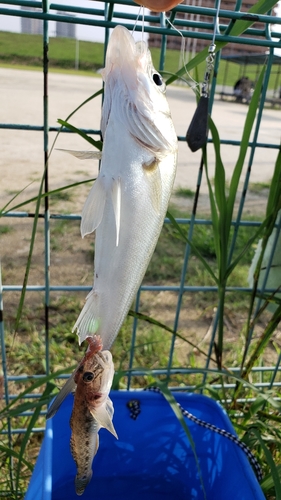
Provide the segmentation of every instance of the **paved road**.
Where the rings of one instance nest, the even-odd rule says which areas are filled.
[[[0,159],[0,196],[2,201],[8,200],[13,192],[25,188],[30,182],[35,181],[25,192],[24,196],[30,196],[36,192],[43,167],[43,132],[12,131],[0,129],[1,154]],[[43,77],[42,72],[0,68],[0,123],[43,125]],[[49,74],[49,126],[56,126],[58,118],[65,118],[81,103],[101,87],[101,82],[98,78],[54,73]],[[51,190],[68,182],[80,181],[97,174],[97,162],[87,161],[82,162],[54,149],[49,165]],[[245,105],[223,102],[216,98],[213,109],[213,117],[222,139],[240,140],[247,109]],[[193,92],[186,88],[174,86],[167,89],[167,95],[178,135],[185,135],[195,109],[195,100]],[[185,143],[180,143],[177,175],[175,185],[195,189],[201,152],[191,153]],[[265,109],[258,139],[261,143],[280,144],[281,110]],[[277,152],[264,148],[259,148],[255,154],[251,177],[252,182],[268,181],[271,177]],[[97,98],[80,110],[71,120],[74,126],[99,129],[101,99]],[[56,144],[56,148],[77,149],[87,149],[85,141],[75,135],[61,134]],[[233,146],[222,146],[222,155],[226,170],[226,176],[229,180],[239,151]],[[210,145],[210,176],[214,171],[213,149]],[[51,133],[49,143],[51,147],[56,133]],[[206,182],[203,180],[202,192],[207,193]]]

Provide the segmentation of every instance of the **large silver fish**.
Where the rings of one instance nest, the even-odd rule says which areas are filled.
[[[96,229],[94,285],[72,331],[77,330],[80,343],[87,337],[97,333],[101,336],[105,350],[109,349],[115,339],[140,285],[156,245],[162,227],[173,185],[175,175],[178,143],[165,93],[165,85],[162,78],[152,65],[150,52],[145,42],[135,42],[128,30],[121,26],[117,26],[112,33],[107,50],[106,64],[102,74],[105,83],[101,125],[103,140],[103,147],[100,173],[89,194],[82,213],[81,232],[83,237]]]
[[[99,446],[99,437],[98,433],[101,427],[105,428],[117,438],[117,435],[112,422],[113,415],[114,411],[112,402],[108,395],[111,387],[114,374],[114,367],[110,351],[102,351],[102,342],[100,336],[94,336],[87,338],[89,346],[84,357],[73,374],[64,386],[50,407],[47,413],[47,418],[51,418],[56,412],[64,399],[76,387],[73,409],[70,421],[70,425],[72,432],[70,446],[73,457],[77,467],[77,474],[75,480],[75,487],[77,495],[82,495],[92,476],[92,463]]]

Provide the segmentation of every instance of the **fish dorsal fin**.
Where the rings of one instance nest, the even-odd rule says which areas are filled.
[[[158,160],[155,157],[152,162],[148,163],[143,163],[142,166],[148,181],[147,184],[151,200],[156,213],[159,215],[161,213],[162,193],[162,183]]]
[[[118,439],[118,437],[112,422],[113,410],[112,402],[108,397],[106,403],[107,404],[101,406],[97,408],[90,408],[90,412],[100,427],[102,427],[106,429]],[[111,405],[109,403],[110,401]]]
[[[103,216],[106,199],[106,195],[105,176],[100,174],[94,183],[91,189],[82,211],[81,230],[82,239],[86,235],[91,233],[98,227],[101,222]]]
[[[102,152],[100,151],[81,151],[64,149],[56,148],[56,150],[66,152],[77,158],[82,160],[89,159],[95,159],[100,160],[102,157]]]
[[[117,247],[119,243],[120,223],[121,201],[121,179],[119,176],[118,179],[113,179],[111,190],[111,195],[114,212],[115,217],[116,229],[116,245]]]
[[[46,415],[46,419],[49,419],[53,417],[56,413],[64,400],[68,395],[70,393],[74,391],[76,387],[76,384],[74,380],[75,375],[77,370],[75,370],[75,371],[62,387],[60,391],[57,395],[54,400],[51,404],[48,410]]]

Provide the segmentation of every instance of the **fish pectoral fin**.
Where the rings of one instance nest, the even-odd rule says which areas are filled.
[[[142,163],[143,171],[145,172],[145,176],[147,180],[148,189],[150,198],[152,200],[152,204],[157,214],[161,214],[162,192],[162,183],[158,160],[155,156],[150,163]]]
[[[102,152],[100,151],[81,151],[64,149],[56,148],[57,151],[67,152],[67,153],[72,155],[79,159],[83,160],[88,159],[95,159],[100,160],[102,157]]]
[[[121,179],[119,176],[117,179],[113,178],[112,180],[111,193],[111,197],[114,211],[116,228],[116,246],[118,246],[119,242],[120,224],[121,202]]]
[[[103,406],[100,407],[96,409],[92,408],[91,407],[90,412],[94,418],[100,426],[106,429],[118,439],[118,437],[112,422],[112,416],[110,416],[107,410],[107,407],[103,405]]]
[[[75,390],[76,386],[74,379],[75,373],[76,375],[76,369],[75,371],[62,387],[60,391],[57,395],[54,400],[49,407],[46,415],[46,419],[49,419],[53,417],[56,413],[64,400],[68,395],[69,394]]]
[[[100,174],[93,185],[83,208],[82,214],[81,227],[81,231],[82,239],[86,235],[91,233],[98,227],[101,222],[103,216],[106,199],[106,195],[105,176]]]

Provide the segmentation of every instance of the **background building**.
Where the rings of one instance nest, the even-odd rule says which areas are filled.
[[[43,33],[43,21],[35,18],[26,17],[22,17],[21,20],[21,31],[22,33],[31,34],[38,34],[42,35]],[[40,9],[38,9],[30,7],[22,7],[22,10],[29,11],[36,11]]]
[[[206,32],[210,33],[213,29],[214,18],[211,16],[197,14],[177,13],[177,19],[181,18],[190,23],[188,27],[177,26],[177,28],[187,30],[191,33],[199,32],[203,33]],[[223,49],[223,55],[250,53],[264,53],[265,49],[259,46],[230,43]],[[191,36],[186,38],[185,50],[193,55],[208,46],[209,41]],[[181,3],[194,7],[214,8],[214,0],[185,0]],[[175,49],[180,50],[182,42],[181,37],[170,35],[172,36],[168,36],[167,47],[170,49]],[[228,10],[233,12],[235,10],[236,2],[235,0],[222,0],[220,10]],[[149,36],[149,42],[150,46],[160,47],[161,35],[151,33]],[[256,0],[248,0],[242,3],[240,10],[243,12],[247,12],[256,2]],[[253,24],[253,28],[261,30],[263,34],[260,39],[264,39],[264,33],[265,27],[264,23],[257,22]],[[231,20],[220,17],[219,20],[219,24],[221,28],[221,33],[223,33],[223,26],[227,26]],[[203,23],[211,25],[207,28],[203,28]],[[275,15],[274,9],[272,14]]]

